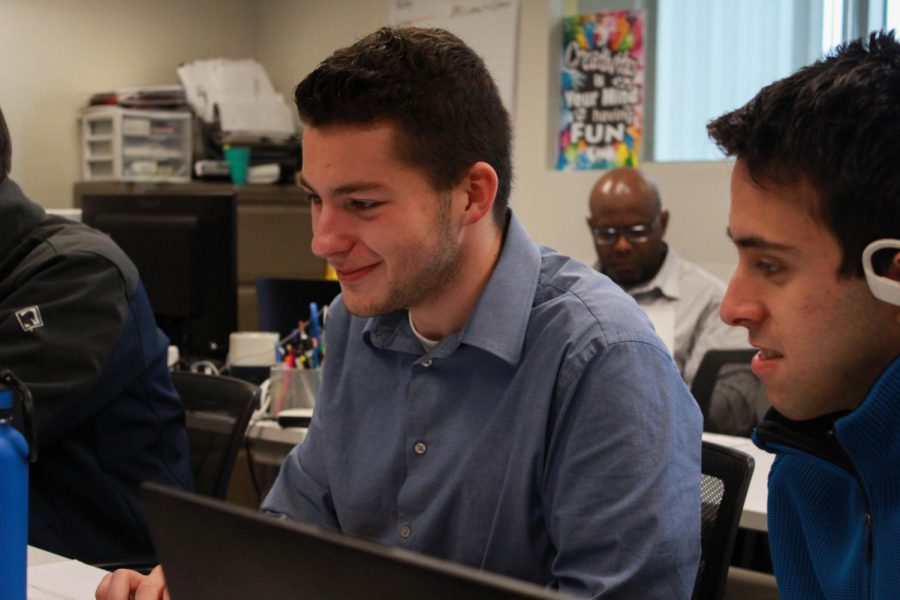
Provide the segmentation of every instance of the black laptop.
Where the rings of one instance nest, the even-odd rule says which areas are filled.
[[[143,489],[151,531],[173,600],[202,600],[297,599],[310,600],[372,599],[410,600],[433,599],[561,599],[569,597],[526,582],[318,528],[269,517],[255,511],[210,498],[146,482]]]

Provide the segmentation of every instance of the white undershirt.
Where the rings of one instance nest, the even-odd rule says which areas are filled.
[[[416,328],[414,324],[410,313],[408,312],[409,323],[413,333],[417,338],[423,346],[426,352],[427,352],[434,348],[441,340],[432,340],[422,335]]]

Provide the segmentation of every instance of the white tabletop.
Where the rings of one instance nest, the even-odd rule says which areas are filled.
[[[281,427],[275,420],[262,420],[254,423],[247,430],[246,438],[251,448],[254,461],[274,466],[279,466],[292,448],[304,440],[308,429],[300,427]]]
[[[107,572],[97,568],[29,545],[27,551],[27,587],[26,594],[27,600],[93,600],[99,582]]]
[[[775,456],[755,446],[750,438],[703,432],[703,439],[715,443],[742,451],[753,457],[755,463],[755,467],[744,504],[740,525],[744,528],[763,532],[767,532],[767,492],[768,474]]]
[[[39,548],[34,547],[29,545],[27,548],[27,563],[28,567],[66,561],[70,559],[64,557]]]

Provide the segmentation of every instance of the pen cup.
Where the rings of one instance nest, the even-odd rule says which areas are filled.
[[[299,408],[312,408],[315,403],[321,380],[321,369],[306,369],[290,368],[283,365],[277,365],[270,368],[270,381],[269,392],[271,399],[268,412],[275,417],[283,410]]]

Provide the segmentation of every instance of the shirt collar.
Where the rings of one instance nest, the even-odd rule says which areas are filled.
[[[498,261],[473,311],[460,331],[445,338],[424,356],[439,358],[450,355],[462,344],[478,347],[513,365],[520,359],[527,330],[528,319],[540,274],[541,262],[540,250],[531,240],[511,209],[506,232]],[[369,319],[363,330],[363,338],[370,346],[417,354],[421,354],[424,350],[409,327],[407,311],[403,309]]]
[[[681,262],[680,258],[673,248],[667,246],[665,258],[660,268],[652,279],[642,284],[627,289],[627,292],[633,297],[638,297],[646,294],[657,293],[668,299],[677,300],[680,296],[680,286],[679,267]]]

